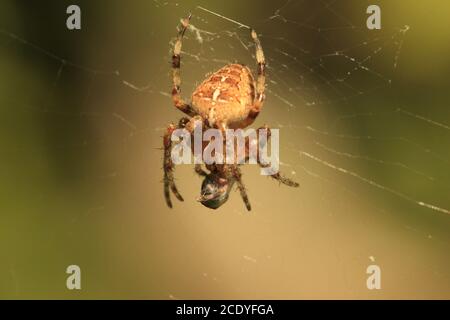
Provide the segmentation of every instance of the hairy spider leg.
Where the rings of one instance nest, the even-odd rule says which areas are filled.
[[[247,195],[246,189],[244,184],[243,183],[241,178],[242,176],[241,172],[238,166],[239,165],[231,165],[231,172],[232,178],[237,184],[238,189],[243,200],[248,211],[251,211],[251,205]]]
[[[291,187],[299,187],[299,183],[296,182],[284,176],[279,172],[269,176],[281,183]],[[266,146],[264,145],[259,145],[259,130],[263,129],[268,131],[267,132],[267,138],[271,137],[271,132],[270,128],[266,125],[263,126],[259,128],[258,127],[257,134],[258,144],[259,148]],[[258,155],[257,161],[259,165],[262,168],[266,168],[271,166],[268,164],[263,163],[259,156],[259,152]],[[246,161],[248,161],[249,152],[249,144],[246,144],[246,152],[247,156]]]
[[[187,18],[182,20],[174,47],[173,51],[172,62],[172,78],[173,84],[172,95],[172,99],[175,106],[177,108],[191,117],[196,115],[190,104],[186,103],[181,96],[181,79],[180,74],[181,60],[181,56],[182,40],[185,33],[189,25],[191,14]]]
[[[172,191],[177,199],[181,201],[184,201],[182,197],[178,191],[174,181],[174,170],[175,166],[172,161],[171,155],[172,149],[172,143],[171,136],[174,130],[176,130],[178,127],[171,123],[167,128],[163,138],[164,152],[164,159],[163,163],[164,175],[164,194],[167,205],[172,209],[172,202],[170,196],[170,190]]]
[[[207,176],[207,172],[203,170],[201,164],[195,164],[195,168],[194,169],[196,173],[200,176],[204,177]]]
[[[172,202],[170,196],[170,189],[177,199],[181,201],[184,201],[177,188],[175,184],[174,177],[174,172],[175,166],[172,160],[171,156],[173,145],[171,138],[173,132],[177,129],[181,129],[183,128],[187,130],[192,134],[195,128],[195,124],[201,123],[203,126],[203,119],[199,116],[194,116],[193,118],[189,119],[185,117],[180,120],[178,125],[173,124],[169,124],[163,137],[164,153],[163,167],[164,171],[164,194],[166,201],[167,205],[171,208],[173,207]]]
[[[255,121],[261,110],[265,99],[265,85],[266,73],[265,75],[266,63],[264,53],[259,39],[255,30],[251,29],[251,36],[255,44],[256,52],[255,54],[257,62],[257,72],[256,87],[255,98],[252,105],[247,118],[245,122],[244,127],[248,126]]]

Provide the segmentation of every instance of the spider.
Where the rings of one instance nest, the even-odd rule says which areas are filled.
[[[168,126],[163,138],[164,150],[164,194],[167,205],[172,208],[170,189],[178,200],[184,201],[177,189],[174,180],[174,165],[171,158],[172,144],[171,135],[175,129],[185,128],[192,134],[196,123],[201,123],[203,128],[230,129],[242,129],[252,124],[261,111],[265,97],[265,59],[262,47],[256,32],[252,28],[251,35],[256,48],[257,74],[256,82],[250,69],[242,64],[228,64],[214,73],[196,88],[193,93],[191,103],[186,103],[181,96],[180,83],[181,85],[180,70],[182,40],[187,29],[192,15],[182,20],[173,50],[172,63],[172,79],[173,83],[172,98],[175,107],[184,113],[189,117],[183,117],[177,125],[172,124]],[[201,195],[197,200],[207,207],[213,209],[217,209],[228,200],[230,192],[235,182],[248,211],[252,209],[246,191],[238,164],[215,164],[205,165],[209,173],[203,170],[200,164],[195,164],[195,172],[204,178],[201,187]],[[284,177],[279,172],[270,176],[287,186],[298,187],[298,183]],[[258,164],[262,167],[267,166],[258,159]],[[270,129],[266,126],[262,127],[266,129],[270,135]],[[248,151],[248,141],[245,147]]]

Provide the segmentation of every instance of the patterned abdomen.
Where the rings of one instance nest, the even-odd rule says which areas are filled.
[[[206,120],[211,127],[220,127],[224,125],[230,128],[238,128],[243,125],[243,121],[247,116],[255,96],[255,85],[253,75],[248,67],[238,64],[231,64],[222,68],[213,74],[201,84],[197,87],[192,96],[192,107],[202,118]]]

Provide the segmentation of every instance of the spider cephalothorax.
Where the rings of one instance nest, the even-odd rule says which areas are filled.
[[[194,90],[190,104],[183,100],[180,93],[181,81],[180,77],[181,53],[182,40],[185,32],[189,25],[190,16],[183,20],[174,47],[172,60],[173,80],[172,98],[174,106],[189,116],[189,118],[182,118],[177,126],[173,124],[169,125],[164,136],[164,193],[167,204],[171,208],[170,189],[179,201],[184,201],[176,188],[173,175],[174,165],[171,158],[172,143],[171,136],[174,130],[178,128],[185,128],[192,134],[196,123],[201,123],[203,128],[216,128],[222,130],[244,128],[252,124],[260,112],[265,98],[264,94],[265,86],[265,57],[259,40],[255,31],[251,29],[251,36],[256,46],[257,74],[256,81],[249,67],[239,64],[228,64],[214,73],[204,81]],[[203,170],[200,165],[195,165],[195,171],[204,178],[201,189],[201,194],[198,200],[208,208],[216,209],[226,202],[235,182],[249,211],[251,207],[241,177],[240,169],[237,164],[215,164],[205,165],[209,172]],[[286,185],[295,187],[299,185],[277,173],[270,176]],[[263,167],[266,165],[258,160],[259,165]],[[264,128],[270,132],[266,125]],[[245,147],[248,149],[248,142]]]

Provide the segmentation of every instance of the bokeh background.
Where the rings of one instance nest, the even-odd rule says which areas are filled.
[[[0,297],[5,299],[36,298],[213,299],[270,298],[281,299],[326,298],[387,299],[400,298],[450,298],[450,214],[441,211],[450,210],[450,129],[449,92],[450,60],[450,4],[443,1],[285,1],[265,3],[255,1],[38,1],[5,0],[0,5]],[[257,29],[269,62],[267,101],[255,127],[265,123],[280,129],[282,170],[302,185],[299,189],[290,189],[262,176],[254,165],[243,168],[245,182],[254,210],[248,214],[237,191],[219,211],[208,210],[195,201],[201,182],[190,166],[179,166],[176,172],[178,186],[186,201],[168,209],[163,199],[161,138],[165,126],[183,116],[170,103],[170,49],[180,18],[192,11],[195,30],[186,34],[182,67],[183,91],[185,99],[206,74],[231,61],[254,65],[253,50],[247,30],[196,8],[202,6]],[[373,32],[365,27],[368,4],[380,4],[382,11],[382,30]],[[77,3],[82,9],[82,31],[69,31],[66,27],[66,7]],[[71,291],[66,289],[66,268],[73,263],[82,269],[82,291]],[[366,268],[375,263],[382,269],[382,289],[370,291],[366,286]],[[420,205],[421,200],[445,210],[438,211]]]

